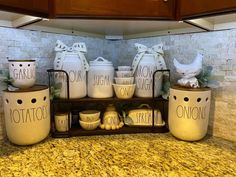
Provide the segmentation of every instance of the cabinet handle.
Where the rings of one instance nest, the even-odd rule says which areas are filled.
[[[168,0],[163,0],[164,2],[168,2]]]

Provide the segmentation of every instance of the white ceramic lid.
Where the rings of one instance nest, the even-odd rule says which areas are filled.
[[[106,66],[112,66],[112,62],[107,60],[102,57],[99,57],[97,58],[93,61],[88,62],[90,63],[90,66],[99,66],[97,65]]]

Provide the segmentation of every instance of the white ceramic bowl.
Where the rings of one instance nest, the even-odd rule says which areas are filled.
[[[86,130],[95,130],[100,124],[100,119],[96,120],[98,121],[90,122],[86,122],[79,120],[79,122],[82,128]]]
[[[118,66],[118,70],[121,71],[130,71],[131,70],[131,66]]]
[[[121,78],[122,76],[122,78],[125,77],[132,77],[133,75],[132,71],[116,71],[116,73],[117,77]]]
[[[36,79],[36,71],[35,60],[8,60],[9,62],[9,74],[12,79],[13,79],[12,84],[13,86],[24,89],[32,87],[35,83]]]
[[[133,95],[135,90],[136,84],[127,85],[113,84],[113,86],[116,96],[120,99],[127,99],[132,98]]]
[[[119,77],[121,78],[115,77],[115,83],[118,84],[129,85],[134,83],[134,77],[123,77],[125,78]]]
[[[79,114],[81,120],[85,122],[93,122],[98,120],[100,116],[100,111],[94,110],[84,110],[86,111],[81,111]]]

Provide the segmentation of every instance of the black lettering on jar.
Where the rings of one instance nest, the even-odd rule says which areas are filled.
[[[93,86],[110,86],[111,85],[110,76],[108,75],[94,75],[93,82]]]
[[[195,107],[185,106],[180,105],[178,106],[177,106],[176,110],[176,114],[178,118],[192,119],[195,120],[201,119],[205,119],[207,114],[206,106],[202,107],[193,106]]]

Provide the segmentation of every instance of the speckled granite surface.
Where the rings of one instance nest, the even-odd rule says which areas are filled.
[[[166,134],[147,134],[125,135],[101,136],[79,137],[64,139],[55,139],[49,138],[37,145],[25,147],[15,146],[7,142],[2,142],[0,146],[0,176],[6,177],[9,176],[63,176],[80,176],[84,177],[88,176],[97,177],[114,177],[118,176],[123,177],[129,176],[136,177],[153,177],[157,176],[180,177],[203,176],[236,177],[236,143],[230,142],[219,138],[207,137],[201,141],[192,143],[177,140],[168,133]]]

